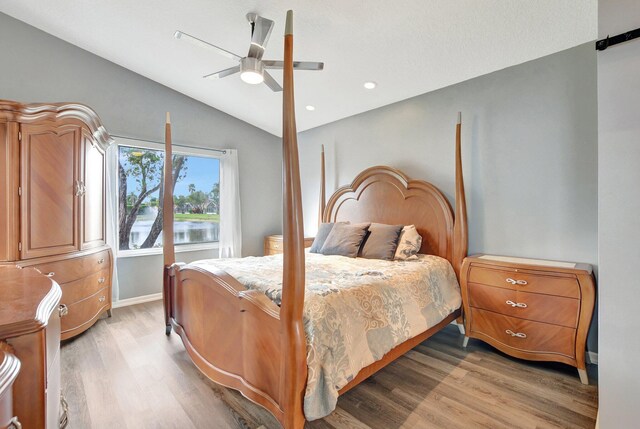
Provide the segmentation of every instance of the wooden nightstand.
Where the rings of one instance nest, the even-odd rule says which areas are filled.
[[[270,255],[279,254],[283,253],[283,235],[269,235],[264,238],[264,256]],[[311,246],[315,237],[304,237],[304,247],[306,248]]]
[[[595,282],[591,265],[530,259],[483,255],[474,255],[465,259],[461,271],[461,285],[465,318],[466,337],[464,343],[465,347],[469,337],[481,339],[507,354],[523,359],[561,362],[577,367],[582,384],[588,384],[585,362],[585,345],[595,303]]]

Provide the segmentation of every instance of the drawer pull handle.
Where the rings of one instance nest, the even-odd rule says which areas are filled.
[[[509,330],[504,331],[509,335],[513,336],[511,337],[525,338],[527,337],[526,334],[522,333],[516,333],[511,330],[507,329]]]
[[[47,276],[45,277],[52,278],[54,275],[55,277],[55,272],[50,272],[44,275]]]
[[[99,264],[105,263],[104,262],[104,258],[100,258],[97,262]]]
[[[106,297],[104,296],[100,296],[99,298],[99,302],[104,302],[106,299]]]
[[[9,423],[8,428],[11,429],[22,429],[22,426],[20,422],[19,421],[17,416],[14,416]]]
[[[103,277],[102,277],[98,279],[98,283],[101,284],[105,282],[105,278]]]
[[[511,278],[507,278],[506,281],[507,282],[513,285],[527,285],[528,283],[527,281],[523,280],[516,280]]]
[[[60,306],[59,304],[59,316],[62,317],[66,316],[67,315],[69,311],[67,306],[65,304],[61,304]]]
[[[508,300],[507,299],[506,304],[513,306],[511,307],[526,308],[527,308],[527,304],[523,303],[517,303],[510,300]]]

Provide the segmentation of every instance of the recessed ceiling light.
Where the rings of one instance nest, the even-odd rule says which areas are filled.
[[[306,108],[306,110],[310,111],[314,111],[315,109],[315,107],[311,105],[307,105]]]
[[[376,88],[377,85],[376,82],[370,81],[364,83],[364,87],[367,89],[372,89]]]

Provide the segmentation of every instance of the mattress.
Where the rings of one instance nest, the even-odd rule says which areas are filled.
[[[307,341],[308,376],[303,410],[308,421],[324,417],[335,409],[339,390],[351,381],[361,369],[380,359],[394,347],[436,325],[461,306],[460,289],[452,266],[446,259],[429,255],[419,255],[418,259],[409,261],[388,261],[306,253],[306,288],[304,306],[304,323]],[[249,289],[260,290],[279,306],[281,301],[283,255],[272,256],[205,260],[195,262],[189,265],[213,271],[217,269],[225,271]]]

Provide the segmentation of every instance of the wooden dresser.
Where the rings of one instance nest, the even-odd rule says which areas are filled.
[[[13,353],[13,349],[6,343],[0,341],[0,429],[16,429],[21,426],[20,421],[14,413],[13,402],[13,385],[20,369],[20,362]]]
[[[24,104],[0,100],[0,265],[14,265],[34,267],[59,283],[63,291],[62,304],[68,308],[69,316],[62,321],[62,340],[86,331],[103,313],[111,310],[111,293],[112,257],[106,242],[105,211],[106,207],[105,152],[111,140],[95,112],[85,106],[77,104]]]
[[[0,340],[10,346],[22,366],[13,386],[13,413],[24,428],[42,429],[60,428],[60,422],[67,419],[61,411],[60,348],[60,316],[65,312],[60,310],[59,304],[62,293],[57,283],[34,269],[0,266]]]
[[[264,255],[267,256],[267,255],[282,254],[283,252],[283,235],[269,235],[264,238]],[[304,237],[304,244],[305,248],[309,247],[312,245],[314,238],[312,237]]]
[[[485,255],[474,255],[465,259],[461,271],[461,282],[466,330],[465,347],[469,337],[481,339],[509,355],[524,359],[562,362],[577,367],[582,383],[588,384],[585,362],[586,340],[595,304],[595,282],[591,265]]]

